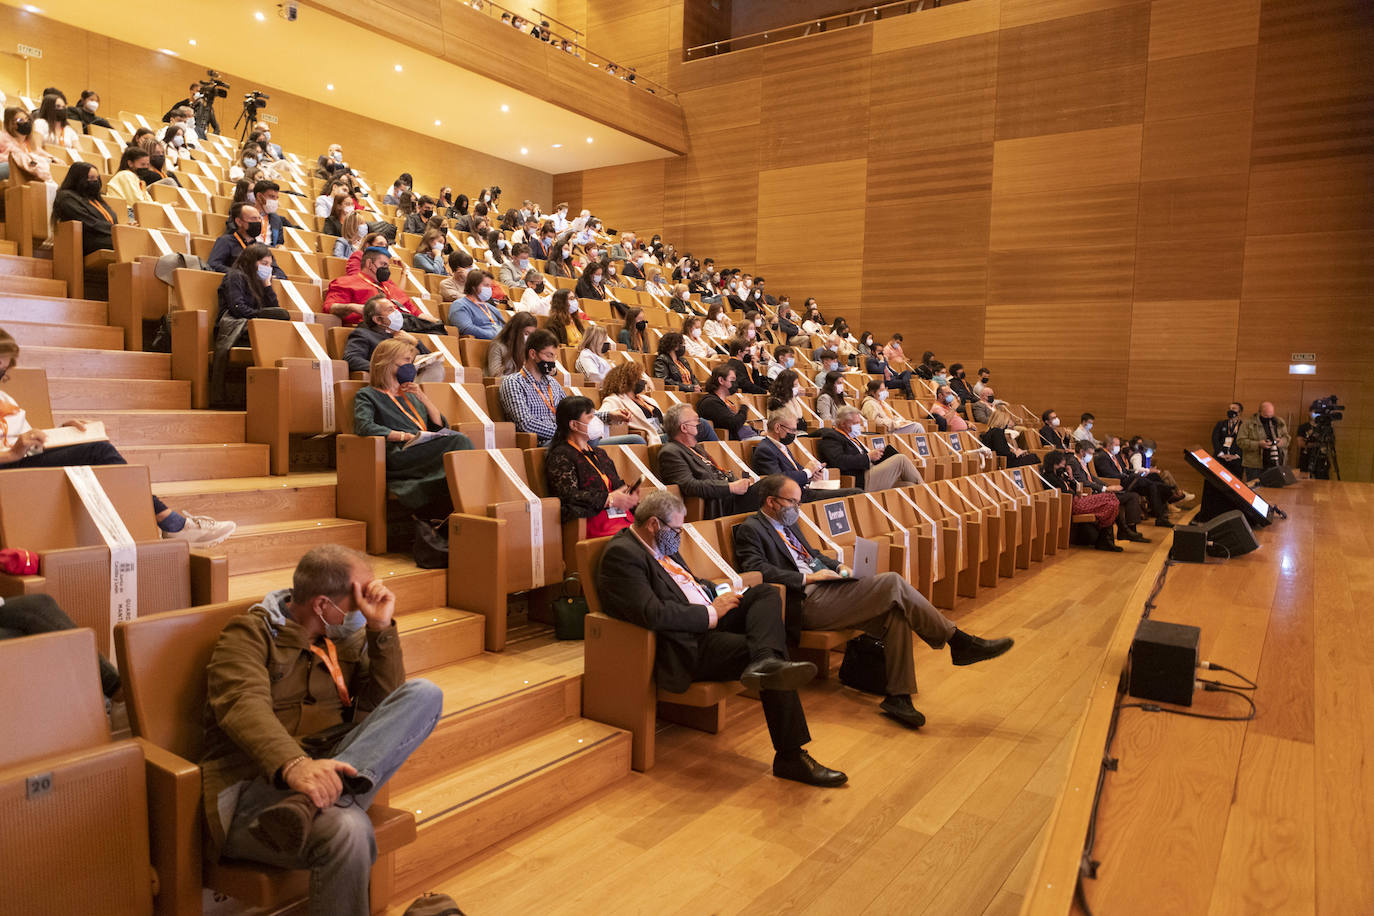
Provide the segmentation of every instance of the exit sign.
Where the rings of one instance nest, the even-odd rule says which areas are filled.
[[[260,120],[266,123],[274,124],[278,123],[278,117],[272,114],[266,113],[262,113],[260,116]]]
[[[1315,362],[1317,358],[1317,354],[1313,352],[1303,353],[1296,352],[1291,354],[1291,362],[1307,363],[1311,363]]]
[[[42,49],[29,46],[22,43],[18,43],[17,48],[18,55],[22,57],[34,59],[40,59],[44,56]]]

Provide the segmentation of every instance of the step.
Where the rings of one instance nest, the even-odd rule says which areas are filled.
[[[339,544],[361,550],[365,541],[365,523],[335,518],[299,519],[301,520],[241,525],[228,541],[210,550],[212,554],[227,555],[230,576],[278,568],[284,563],[293,564],[312,548],[325,544]],[[278,587],[290,587],[290,577],[288,573]]]
[[[5,319],[4,327],[23,349],[32,346],[48,346],[116,350],[123,349],[123,329],[95,324],[74,324],[66,323],[57,325]]]
[[[411,675],[454,664],[483,653],[485,620],[482,615],[446,607],[437,607],[431,609],[395,614],[395,620],[400,636],[406,672]]]
[[[52,278],[52,261],[9,254],[0,254],[0,275],[7,276],[29,276],[47,278]]]
[[[174,497],[178,505],[193,513],[220,518],[231,518],[240,524],[251,524],[307,518],[321,518],[333,516],[336,512],[334,473],[305,473],[283,476],[254,476],[225,479],[192,479],[159,485],[159,496],[170,502]],[[193,413],[215,415],[207,411],[193,411]]]
[[[396,596],[398,614],[444,605],[446,601],[446,570],[419,570],[410,557],[397,554],[367,556],[376,577],[383,579]],[[296,557],[286,561],[293,565],[277,566],[251,573],[231,573],[229,581],[229,600],[260,597],[273,590],[290,586]],[[179,484],[168,484],[169,489]]]
[[[591,720],[574,719],[518,745],[449,772],[423,786],[392,795],[390,805],[415,812],[418,838],[395,853],[395,884],[398,896],[414,892],[438,875],[452,870],[459,862],[624,778],[629,772],[630,734]]]
[[[49,378],[49,394],[53,410],[88,410],[176,409],[183,410],[191,408],[191,382],[181,380],[111,379],[76,377]]]
[[[18,251],[18,244],[14,241],[6,239],[0,239],[0,255],[17,255]]]
[[[45,369],[50,379],[57,377],[72,377],[97,378],[103,380],[123,378],[129,379],[169,380],[171,376],[171,354],[136,351],[83,349],[70,347],[24,347],[22,357],[24,366]]]
[[[0,324],[22,323],[27,322],[69,326],[73,325],[104,326],[107,321],[107,304],[97,300],[58,298],[52,296],[0,290]],[[21,278],[42,283],[60,283],[61,281],[42,280],[37,278]]]
[[[59,425],[73,419],[102,421],[112,442],[119,448],[129,448],[150,442],[171,445],[242,443],[245,435],[245,412],[197,410],[68,410],[54,412],[54,422]]]
[[[422,676],[438,685],[444,692],[444,710],[434,732],[395,775],[391,784],[397,792],[417,787],[444,771],[516,745],[565,720],[581,714],[581,674],[502,653],[483,652],[464,661],[424,672]],[[407,674],[413,674],[407,657]]]
[[[129,463],[148,465],[152,482],[202,479],[213,476],[226,478],[263,476],[269,472],[269,446],[258,443],[221,443],[217,444],[176,444],[121,447],[120,451]]]
[[[46,277],[18,275],[0,275],[0,292],[7,293],[21,293],[62,298],[67,295],[67,284],[63,280]],[[101,303],[102,307],[102,314],[105,303]]]

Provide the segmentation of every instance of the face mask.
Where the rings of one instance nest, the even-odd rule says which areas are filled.
[[[478,293],[480,300],[484,302],[490,300],[492,294],[490,287],[480,287]]]
[[[856,437],[862,434],[864,430],[864,426],[862,422],[857,422],[850,425],[850,435]]]
[[[271,136],[270,132],[264,132],[263,137],[265,140],[269,141],[271,140]]]
[[[685,346],[681,346],[676,349],[675,354],[679,360],[685,357],[686,353],[686,349]]]
[[[733,291],[737,289],[737,284],[735,281],[731,281],[729,285],[729,289]]]
[[[647,320],[640,320],[636,322],[636,328],[641,332],[645,330],[647,326]]]
[[[831,361],[828,365],[828,371],[838,371],[839,367],[838,362]]]
[[[32,122],[27,120],[17,123],[15,126],[16,133],[21,136],[30,136],[32,129]]]
[[[1228,419],[1234,419],[1238,417],[1238,411],[1234,410],[1229,410],[1228,408],[1227,415]]]
[[[754,340],[756,336],[756,331],[752,328],[748,328],[746,334],[746,340]]]
[[[250,168],[255,167],[258,161],[256,157],[248,156],[244,158],[242,163],[245,168]]]
[[[421,215],[423,219],[428,220],[434,215],[434,211],[431,209],[428,209],[421,211],[420,215]]]
[[[795,366],[795,357],[788,356],[783,363],[785,368],[790,369]]]
[[[1057,417],[1055,417],[1050,420],[1051,427],[1058,427],[1060,424],[1060,419]]]
[[[544,376],[549,376],[553,375],[556,369],[556,362],[552,360],[539,360],[536,365]]]
[[[948,383],[948,377],[943,374],[938,374],[934,376],[934,380],[937,385],[944,385]]]
[[[790,445],[797,439],[796,433],[788,433],[780,438],[780,442],[784,445]]]
[[[269,214],[273,214],[277,212],[279,204],[278,200],[273,199],[265,201],[264,210]]]
[[[799,386],[794,386],[792,392],[794,397],[800,397],[803,392],[803,388]]]
[[[54,114],[54,120],[60,125],[65,124],[67,117],[65,109],[57,109]]]
[[[608,268],[608,275],[613,277],[616,273],[616,269],[613,265]]]
[[[799,520],[800,511],[798,507],[789,505],[781,510],[779,517],[779,521],[786,527],[791,527],[796,525]]]
[[[261,221],[250,221],[245,228],[246,235],[250,238],[258,238],[261,234],[263,225]]]
[[[887,400],[889,395],[889,391],[885,388],[879,390],[878,395],[879,400]]]
[[[184,144],[184,138],[182,135],[178,135],[172,138],[172,144],[178,148]]]
[[[336,151],[331,154],[331,158],[336,162],[342,162],[343,157],[341,151]]]
[[[949,405],[953,405],[956,401],[956,397],[952,394],[945,397],[945,402]]]
[[[85,180],[84,185],[86,196],[94,197],[99,194],[102,185],[100,177],[96,177]]]
[[[1088,421],[1083,424],[1085,430],[1091,430],[1093,427],[1093,421]]]
[[[1145,454],[1146,458],[1152,457],[1154,449],[1146,449]]]
[[[690,291],[683,291],[680,295],[680,299],[685,302],[690,300]]]
[[[1110,451],[1112,455],[1117,455],[1120,451],[1120,446],[1119,445],[1111,447]]]
[[[597,416],[593,416],[593,419],[587,423],[586,435],[589,440],[593,442],[597,441],[606,436],[606,429],[603,421]]]
[[[395,377],[398,383],[403,385],[412,383],[416,380],[417,370],[413,364],[404,364],[397,367]]]
[[[86,101],[85,107],[89,112],[94,113],[98,110],[99,106],[98,102],[94,100]]]
[[[579,300],[570,297],[568,300],[568,307],[570,314],[579,314],[580,312]]]
[[[593,283],[598,285],[602,283],[602,275],[593,275]]]
[[[681,535],[679,531],[663,525],[656,536],[656,548],[662,556],[671,556],[676,554],[680,548]]]
[[[529,267],[529,263],[530,263],[528,258],[521,258],[517,262],[521,270],[527,270]]]
[[[702,335],[702,329],[698,328],[694,328],[691,333],[692,339],[699,339]]]
[[[608,341],[602,344],[601,352],[604,354],[607,353],[611,350],[611,345]]]
[[[563,258],[569,258],[571,254],[571,249],[566,247],[562,251]]]
[[[153,169],[160,171],[164,170],[165,162],[165,155],[161,154],[154,154],[150,156],[150,163]]]
[[[357,230],[356,236],[360,241],[366,237],[367,231],[367,227],[365,224],[359,226]]]
[[[272,269],[271,265],[263,265],[259,264],[256,268],[257,275],[261,280],[265,281],[269,280],[272,275]]]
[[[388,281],[391,275],[391,272],[389,266],[383,266],[378,268],[377,268],[375,276],[378,283],[384,283]]]

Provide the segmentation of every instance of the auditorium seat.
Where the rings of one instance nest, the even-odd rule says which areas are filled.
[[[57,224],[53,248],[53,275],[67,282],[69,298],[86,298],[86,283],[90,274],[97,278],[96,286],[103,291],[106,287],[106,271],[115,260],[114,249],[101,249],[83,255],[83,227],[79,221],[65,220]]]
[[[249,441],[267,443],[271,450],[271,474],[286,474],[290,467],[291,436],[332,435],[336,430],[334,412],[326,409],[324,379],[321,363],[305,340],[307,334],[324,353],[326,330],[322,324],[253,319],[248,324],[254,365],[247,369],[247,436]],[[330,360],[334,381],[346,380],[349,376],[347,364],[340,360]]]

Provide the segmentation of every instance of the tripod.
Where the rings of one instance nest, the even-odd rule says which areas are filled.
[[[1329,422],[1314,425],[1311,438],[1306,442],[1306,452],[1305,469],[1311,478],[1328,480],[1333,472],[1336,480],[1341,480],[1334,429]]]
[[[245,101],[239,116],[234,125],[236,131],[242,124],[242,129],[239,135],[240,147],[243,144],[256,121],[258,108],[252,99]]]

